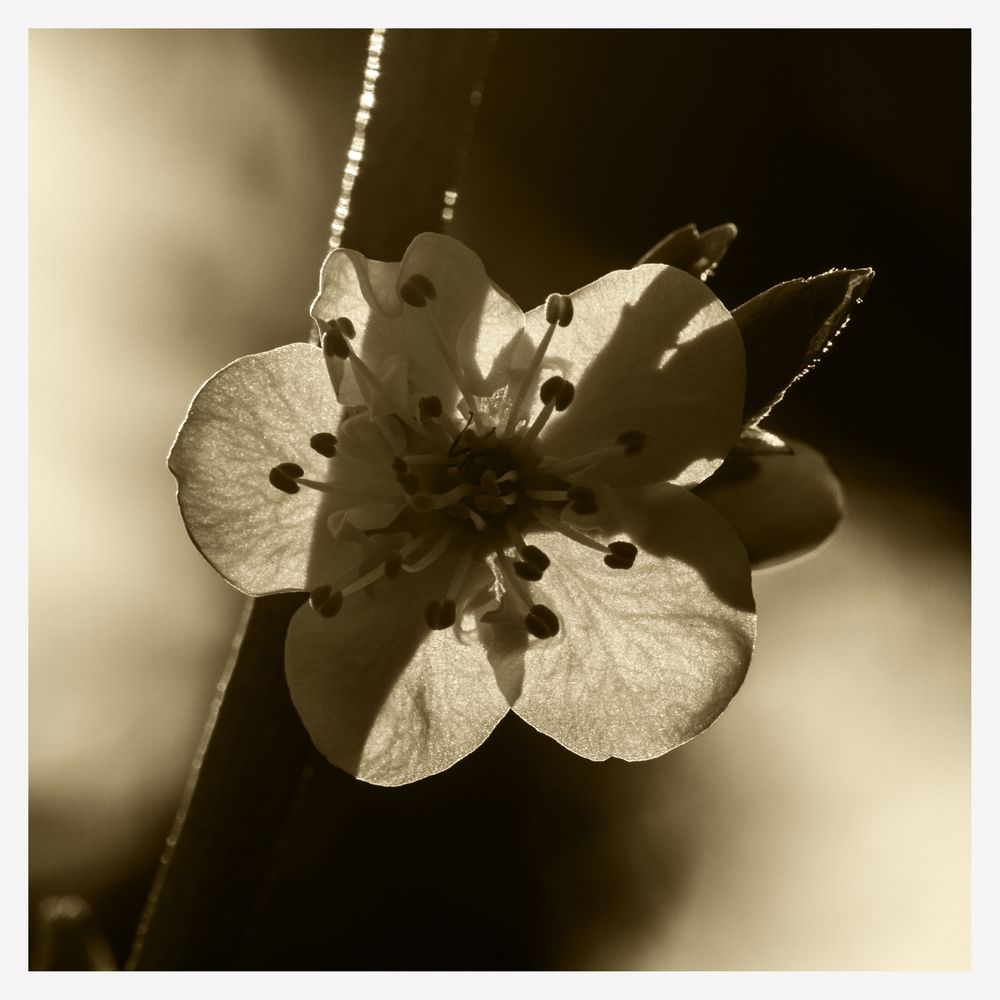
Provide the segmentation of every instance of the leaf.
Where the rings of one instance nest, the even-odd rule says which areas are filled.
[[[735,309],[733,314],[743,336],[747,365],[747,382],[744,410],[745,422],[756,424],[781,400],[790,385],[813,368],[848,321],[851,308],[862,300],[874,276],[872,268],[832,270],[816,277],[796,279],[776,285]]]
[[[637,266],[648,263],[665,264],[680,268],[704,281],[711,276],[731,245],[737,234],[737,227],[731,223],[719,225],[701,234],[694,223],[671,232],[653,247],[637,262]]]

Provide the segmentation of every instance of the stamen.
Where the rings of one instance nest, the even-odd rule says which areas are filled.
[[[482,429],[482,421],[473,397],[465,386],[462,370],[453,348],[445,338],[432,311],[427,309],[425,313],[428,319],[431,332],[443,360],[450,373],[476,424],[477,428]],[[436,298],[436,290],[432,280],[422,274],[412,274],[400,289],[400,296],[405,303],[415,308],[425,308],[428,302]]]
[[[291,474],[287,470],[287,466],[291,464],[289,462],[271,469],[269,475],[269,481],[272,486],[289,495],[293,495],[299,492],[300,487]],[[298,475],[301,475],[303,471],[300,467],[294,466],[298,471]]]
[[[448,599],[441,601],[434,599],[427,604],[425,611],[425,620],[428,627],[434,630],[441,630],[449,628],[454,625],[456,612],[454,600]]]
[[[536,567],[539,571],[544,572],[550,564],[550,559],[541,549],[534,545],[527,544],[520,532],[512,522],[507,521],[505,527],[518,553],[523,561]]]
[[[312,608],[323,617],[332,618],[339,612],[343,604],[343,596],[341,592],[327,585],[323,585],[314,589],[309,596],[309,602]]]
[[[568,296],[553,294],[548,297],[546,304],[546,320],[549,325],[538,346],[526,371],[508,418],[504,433],[510,435],[521,418],[521,410],[530,387],[536,377],[557,325],[565,327],[571,322],[573,314],[572,302]]]
[[[602,553],[606,553],[610,551],[609,547],[597,541],[589,535],[577,529],[570,527],[557,518],[552,516],[541,510],[535,510],[534,514],[535,518],[546,526],[558,531],[572,540]]]
[[[639,453],[642,449],[646,441],[646,434],[640,430],[632,430],[622,433],[617,440],[617,444],[623,447],[624,451],[627,456],[631,456]]]
[[[322,340],[322,347],[324,355],[328,360],[334,357],[344,360],[348,357],[350,352],[347,340],[337,329],[332,329],[324,333]]]
[[[569,296],[553,293],[548,298],[546,302],[546,321],[551,324],[557,324],[562,327],[568,326],[573,319],[573,303]]]
[[[443,414],[443,408],[440,398],[436,396],[423,397],[419,400],[418,407],[421,418],[431,420],[438,418]]]
[[[642,450],[648,438],[642,430],[630,430],[619,435],[614,445],[573,457],[557,461],[544,466],[545,471],[558,475],[577,474],[606,458],[621,456],[632,457]]]
[[[525,584],[516,572],[511,561],[502,550],[498,548],[496,554],[499,567],[504,578],[509,586],[509,592],[515,596],[526,610],[532,607],[532,597]]]
[[[483,531],[486,527],[486,521],[473,509],[462,503],[457,503],[446,508],[445,513],[451,517],[468,520],[471,519],[477,531]]]
[[[446,549],[455,533],[456,528],[449,528],[440,536],[436,542],[420,559],[413,563],[403,562],[402,569],[411,573],[418,573],[435,562]]]
[[[415,273],[407,280],[421,292],[422,292],[426,300],[434,300],[436,297],[436,289],[432,281],[426,276],[420,273]]]
[[[629,542],[617,541],[608,544],[609,554],[605,556],[604,561],[609,568],[616,569],[630,569],[633,565],[638,551],[635,545]]]
[[[585,486],[572,486],[567,492],[570,509],[581,516],[592,515],[598,511],[598,504],[593,490]]]
[[[461,483],[445,493],[431,494],[422,492],[413,495],[410,504],[417,511],[423,513],[438,509],[443,509],[460,500],[464,497],[475,493],[476,489],[472,483]]]
[[[544,405],[531,426],[524,436],[524,442],[529,443],[535,439],[548,421],[553,411],[561,412],[569,406],[575,393],[575,389],[571,383],[559,376],[553,376],[541,386],[540,397]]]
[[[327,432],[321,432],[313,435],[310,439],[310,446],[317,452],[323,456],[329,458],[335,457],[336,451],[337,438],[332,434]]]
[[[425,613],[425,619],[429,627],[433,629],[444,629],[454,625],[456,618],[456,602],[459,592],[467,574],[472,558],[472,551],[471,547],[466,547],[452,575],[446,597],[441,601],[433,600],[428,604]]]
[[[545,605],[535,604],[530,609],[528,614],[525,618],[525,626],[529,633],[540,639],[552,638],[559,632],[559,620],[553,611]]]

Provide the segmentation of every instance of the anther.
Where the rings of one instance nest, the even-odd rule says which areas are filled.
[[[604,564],[613,569],[630,569],[633,565],[638,551],[635,545],[629,542],[618,541],[607,544],[608,553],[604,558]]]
[[[541,549],[534,545],[526,545],[521,553],[522,558],[527,562],[532,564],[542,571],[546,570],[550,564],[550,559]]]
[[[349,340],[354,340],[356,333],[354,325],[350,319],[346,317],[340,317],[335,322],[337,328],[341,334]]]
[[[573,317],[573,305],[569,296],[553,293],[546,300],[546,322],[551,325],[556,324],[562,327],[568,326]]]
[[[402,568],[403,558],[399,551],[389,556],[384,563],[384,573],[387,578],[394,579],[398,576]]]
[[[416,308],[422,308],[427,305],[428,297],[420,287],[413,280],[413,275],[401,286],[399,293],[402,300],[407,304]]]
[[[304,471],[302,467],[295,463],[288,462],[286,463],[280,463],[276,468],[285,474],[292,478],[299,478],[304,475]]]
[[[617,440],[617,444],[623,447],[626,456],[631,456],[640,452],[644,446],[646,439],[646,434],[640,430],[631,430],[620,434]]]
[[[516,574],[521,578],[528,581],[535,582],[541,579],[544,571],[537,566],[527,562],[519,561],[514,561],[513,567]]]
[[[540,388],[540,398],[544,405],[551,403],[556,411],[563,412],[571,403],[575,394],[574,385],[560,376],[552,376]]]
[[[343,603],[343,595],[341,591],[334,591],[326,584],[315,589],[310,593],[309,602],[313,609],[324,618],[332,618],[341,610]]]
[[[551,377],[544,382],[540,389],[540,398],[543,404],[547,404],[556,400],[561,389],[565,381],[561,376],[556,375]]]
[[[337,330],[330,330],[323,335],[322,342],[322,346],[325,356],[329,358],[335,356],[343,360],[347,359],[350,353],[347,342],[343,335]]]
[[[446,599],[440,601],[435,599],[429,602],[425,610],[425,621],[431,629],[440,630],[449,628],[455,623],[456,611],[454,600]]]
[[[309,602],[313,610],[318,610],[321,605],[329,598],[332,592],[332,588],[327,585],[321,585],[310,592],[309,597]]]
[[[280,465],[271,469],[269,475],[269,481],[272,486],[287,494],[292,495],[298,492],[300,488],[289,473],[284,470]],[[302,474],[301,468],[298,474]]]
[[[442,415],[443,409],[440,398],[436,396],[428,396],[420,399],[418,405],[420,416],[425,419],[436,419]]]
[[[409,496],[414,496],[419,493],[420,487],[418,478],[413,473],[401,473],[397,478],[400,485],[404,492]]]
[[[335,457],[337,440],[333,434],[326,432],[321,432],[313,435],[310,439],[310,447],[324,457],[331,458]]]
[[[574,512],[582,516],[590,515],[597,512],[598,506],[593,490],[584,486],[572,486],[566,492],[570,508]]]
[[[427,300],[434,300],[436,297],[436,289],[434,283],[425,275],[421,273],[414,273],[408,278],[408,282],[416,287],[424,296]]]
[[[529,633],[539,639],[545,639],[555,636],[559,630],[559,620],[553,611],[545,605],[536,604],[531,606],[524,620],[525,626]]]

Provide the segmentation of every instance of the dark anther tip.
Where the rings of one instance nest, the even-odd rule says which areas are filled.
[[[604,562],[609,568],[618,569],[630,569],[633,565],[638,551],[635,545],[629,542],[617,541],[608,545],[609,552],[604,558]]]
[[[427,301],[426,295],[413,282],[412,276],[401,287],[399,292],[400,296],[405,303],[416,308],[421,308],[425,306]]]
[[[348,317],[341,317],[336,320],[336,325],[340,333],[349,340],[353,340],[357,334],[353,323]]]
[[[429,628],[439,630],[451,627],[455,623],[456,611],[454,600],[448,599],[441,601],[433,598],[425,608],[425,621]]]
[[[302,467],[295,463],[288,462],[286,463],[280,463],[277,467],[277,469],[292,478],[298,478],[304,476],[304,471]]]
[[[433,282],[425,275],[421,273],[414,273],[408,278],[408,282],[416,287],[424,296],[427,300],[434,300],[436,297],[436,288]]]
[[[552,376],[543,383],[540,389],[540,398],[543,404],[547,404],[554,401],[558,407],[558,398],[563,386],[566,384],[564,379],[560,376]]]
[[[287,494],[291,495],[299,492],[300,487],[288,474],[279,467],[275,467],[270,470],[269,477],[269,481],[272,486]]]
[[[640,430],[630,430],[620,434],[616,443],[623,447],[626,455],[630,456],[636,454],[641,451],[646,441],[646,434]]]
[[[314,611],[318,611],[330,596],[332,592],[332,588],[327,585],[321,585],[310,592],[309,599],[310,605]]]
[[[537,604],[532,606],[525,618],[525,626],[529,633],[538,638],[542,639],[549,638],[557,634],[559,630],[559,622],[557,616],[545,605]]]
[[[335,356],[343,360],[349,356],[349,351],[346,340],[339,331],[331,330],[323,335],[322,341],[322,345],[324,353],[327,357],[331,357]]]
[[[329,458],[333,458],[336,454],[336,449],[337,439],[333,434],[326,432],[320,432],[313,435],[310,439],[310,444],[311,448],[323,456]]]
[[[550,563],[550,559],[541,549],[534,545],[527,545],[524,550],[523,555],[524,560],[534,565],[538,568],[543,571],[549,567]]]
[[[421,415],[427,418],[432,419],[442,416],[443,408],[440,398],[436,396],[428,396],[420,399],[418,404]]]
[[[343,606],[343,595],[341,591],[335,591],[316,609],[322,617],[329,618],[336,616]]]
[[[557,412],[562,412],[571,404],[575,395],[575,387],[568,381],[564,380],[556,396],[555,403],[555,408]]]
[[[534,582],[542,579],[543,574],[543,570],[536,565],[530,563],[519,561],[513,563],[514,571],[519,577],[528,581]]]
[[[565,327],[569,325],[573,318],[574,310],[572,301],[569,296],[564,295],[560,296],[559,313],[557,322],[560,327]]]

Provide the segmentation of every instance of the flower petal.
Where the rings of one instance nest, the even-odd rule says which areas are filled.
[[[214,375],[197,393],[168,458],[168,466],[178,481],[178,498],[187,530],[203,555],[234,586],[251,596],[305,588],[315,525],[322,495],[307,488],[290,497],[269,484],[269,471],[280,462],[297,462],[310,478],[325,479],[329,461],[310,449],[310,437],[319,431],[336,431],[340,413],[320,350],[307,344],[291,344],[268,352],[241,358]]]
[[[844,497],[840,484],[821,455],[813,449],[799,442],[790,442],[792,449],[790,453],[775,453],[729,458],[713,476],[695,489],[696,494],[716,508],[733,525],[747,550],[752,566],[759,568],[794,558],[815,548],[831,536],[843,517]]]
[[[537,601],[550,607],[562,620],[556,637],[532,642],[524,653],[523,688],[513,710],[527,722],[576,753],[598,761],[610,756],[639,761],[663,754],[697,735],[714,721],[741,685],[751,656],[756,628],[747,557],[732,528],[710,507],[685,490],[667,485],[622,496],[619,511],[641,549],[631,570],[609,570],[599,556],[556,534],[539,542],[552,561],[541,582],[532,586]]]
[[[429,596],[445,594],[458,557],[449,553],[418,574],[403,573],[393,581],[384,580],[348,598],[338,616],[325,620],[306,605],[293,616],[286,643],[286,675],[293,702],[318,750],[334,765],[368,782],[381,785],[402,785],[444,770],[479,746],[509,709],[479,642],[456,637],[455,630],[430,631],[423,616]],[[467,579],[465,593],[482,586],[482,580]]]
[[[703,282],[678,269],[659,265],[644,265],[628,271],[614,271],[573,294],[574,317],[568,328],[557,330],[547,361],[577,386],[574,401],[565,413],[552,419],[542,435],[548,453],[568,457],[611,446],[624,431],[641,430],[648,436],[643,451],[628,460],[604,461],[598,475],[621,486],[635,486],[665,480],[684,485],[700,482],[717,468],[740,432],[745,372],[741,334],[729,313]],[[545,325],[544,310],[533,310],[527,317],[527,333],[537,342]]]
[[[445,365],[431,326],[434,319],[446,343],[455,351],[474,389],[483,385],[482,371],[524,326],[523,312],[503,293],[492,284],[479,257],[458,241],[439,234],[425,233],[414,238],[400,263],[371,262],[355,251],[336,249],[326,258],[321,271],[320,290],[310,312],[317,320],[330,321],[343,316],[351,320],[359,336],[353,345],[361,358],[379,374],[388,358],[396,353],[408,359],[412,381],[422,393],[438,395],[446,407],[454,406],[459,390]],[[398,291],[413,274],[422,274],[433,282],[437,294],[424,308],[403,304]],[[343,403],[353,405],[362,401],[349,364],[340,363],[337,389]]]

